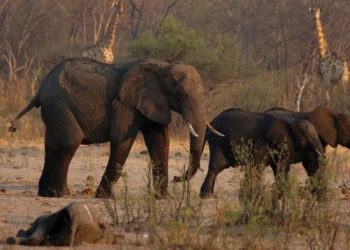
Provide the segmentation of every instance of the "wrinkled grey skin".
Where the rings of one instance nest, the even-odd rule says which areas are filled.
[[[59,197],[70,192],[67,185],[67,173],[70,162],[80,144],[86,144],[110,142],[110,155],[107,167],[96,193],[98,197],[112,197],[111,187],[119,179],[121,171],[136,136],[139,131],[143,132],[144,139],[153,164],[153,175],[155,188],[161,197],[167,195],[168,177],[168,158],[169,146],[168,125],[171,121],[171,110],[179,113],[185,121],[192,124],[197,136],[190,134],[190,143],[191,165],[199,165],[206,128],[206,116],[203,93],[202,82],[198,73],[192,66],[164,63],[152,60],[134,62],[118,66],[101,63],[87,58],[72,58],[66,60],[54,67],[44,80],[42,85],[30,104],[15,118],[13,125],[22,116],[34,107],[41,107],[41,116],[46,126],[45,141],[45,165],[39,183],[39,196]],[[9,131],[16,131],[14,125]]]
[[[71,246],[83,243],[110,244],[115,244],[115,237],[113,229],[108,223],[101,219],[99,213],[91,205],[82,203],[72,203],[55,213],[40,216],[33,222],[28,230],[20,230],[16,237],[9,237],[6,241],[7,244],[16,245],[38,246],[42,245],[51,246]]]
[[[286,166],[285,173],[288,174],[290,167],[290,163],[293,163],[298,152],[302,150],[310,150],[323,152],[323,148],[311,124],[306,121],[300,122],[288,122],[283,119],[277,118],[270,115],[258,113],[248,112],[238,109],[227,109],[220,114],[210,123],[214,128],[225,134],[225,137],[219,137],[215,136],[208,130],[206,134],[206,140],[208,141],[210,152],[210,157],[207,175],[202,185],[200,193],[200,198],[210,198],[213,194],[216,176],[224,169],[230,167],[235,167],[239,165],[239,161],[234,154],[234,145],[246,145],[250,140],[254,146],[253,155],[254,164],[259,165],[266,166],[270,165],[276,178],[278,171],[278,167],[276,162],[280,162],[280,153],[272,157],[271,153],[271,149],[279,151],[285,142],[287,144],[289,156],[286,160]]]
[[[320,106],[309,112],[296,112],[282,108],[277,107],[269,109],[264,112],[265,113],[288,120],[288,121],[305,120],[309,121],[314,127],[320,139],[325,151],[325,149],[328,144],[334,148],[339,144],[345,147],[350,148],[350,116],[347,114],[341,113],[324,106]],[[313,176],[317,172],[319,163],[318,159],[318,155],[311,151],[302,151],[298,156],[297,162],[301,162],[306,170],[309,176]]]

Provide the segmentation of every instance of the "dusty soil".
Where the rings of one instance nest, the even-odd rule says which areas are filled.
[[[73,196],[61,198],[43,198],[37,196],[37,184],[42,171],[44,153],[43,145],[38,143],[20,142],[9,145],[2,141],[0,149],[0,241],[9,236],[14,236],[20,228],[27,228],[32,221],[39,215],[56,211],[73,201],[87,201],[101,206],[103,201],[88,196],[84,196],[81,192],[88,183],[97,186],[104,171],[108,159],[109,151],[108,145],[93,145],[80,147],[70,166],[68,177],[69,188],[77,194]],[[146,188],[146,180],[149,158],[142,143],[136,143],[132,149],[123,171],[131,193],[137,194]],[[218,178],[216,188],[220,194],[231,200],[233,205],[239,209],[238,194],[239,181],[241,174],[239,170],[230,168],[221,173]],[[181,169],[188,161],[187,145],[180,142],[172,142],[170,151],[169,176],[170,180],[179,173]],[[124,249],[146,248],[142,242],[147,242],[147,235],[145,234],[140,244],[136,245],[136,234],[123,227],[117,229],[121,236],[123,243],[120,247]],[[338,185],[342,184],[341,179],[350,184],[350,171],[348,157],[350,157],[350,151],[342,148],[337,148],[337,156],[343,163]],[[206,146],[202,159],[203,172],[199,171],[193,179],[191,189],[194,195],[198,195],[200,187],[207,171],[208,161],[208,150]],[[293,166],[292,171],[296,172],[302,183],[305,179],[306,175],[300,164]],[[340,202],[342,209],[349,210],[350,206],[350,201],[344,200],[340,190],[337,197]],[[90,245],[81,247],[84,249],[115,249],[115,246],[98,246]],[[266,181],[273,182],[272,171],[268,168],[265,172]],[[119,181],[114,188],[116,193],[122,189],[124,181]],[[212,209],[213,200],[203,201],[208,210]],[[305,244],[297,244],[294,249],[309,249]],[[331,148],[327,150],[329,156],[335,154]],[[15,249],[4,245],[2,249]],[[34,248],[14,247],[18,249],[32,249]],[[170,184],[170,189],[176,184]]]

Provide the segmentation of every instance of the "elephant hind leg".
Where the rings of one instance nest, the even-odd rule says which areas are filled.
[[[168,127],[169,126],[152,122],[151,121],[151,125],[147,124],[147,128],[143,129],[142,130],[146,146],[150,155],[151,159],[153,179],[153,183],[157,198],[162,198],[167,195],[168,181],[168,166],[169,146],[169,142]]]
[[[69,165],[79,145],[63,146],[57,148],[53,148],[46,144],[45,147],[45,162],[44,167],[39,183],[39,190],[38,195],[41,196],[55,197],[59,197],[70,194],[67,183],[67,176]]]
[[[305,170],[306,170],[308,176],[310,177],[314,176],[320,167],[320,159],[316,152],[308,151],[307,151],[304,156],[302,162],[303,165]]]
[[[286,160],[285,164],[281,166],[278,165],[280,164],[276,164],[276,161],[271,161],[266,165],[270,165],[270,166],[273,171],[274,176],[275,180],[276,180],[281,177],[287,178],[289,174],[290,170],[291,164],[289,160]],[[261,171],[262,171],[266,168],[264,168],[262,166]],[[282,167],[284,169],[279,169]]]
[[[39,190],[38,194],[41,196],[55,197],[59,197],[70,193],[67,184],[67,176],[69,165],[76,151],[83,139],[84,135],[73,114],[69,110],[52,104],[51,106],[42,107],[42,117],[46,125],[45,140],[45,161],[43,171],[39,183]]]

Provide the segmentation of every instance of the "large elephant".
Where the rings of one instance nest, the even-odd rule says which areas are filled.
[[[168,158],[169,146],[168,125],[171,121],[171,111],[178,112],[187,123],[190,131],[190,143],[191,165],[197,165],[201,156],[205,133],[207,123],[201,78],[195,69],[191,66],[176,64],[170,64],[152,60],[139,61],[117,66],[102,63],[86,58],[72,58],[64,61],[54,67],[46,77],[38,92],[29,104],[14,120],[10,131],[17,130],[14,125],[19,118],[34,107],[41,107],[41,116],[46,126],[45,139],[45,161],[43,170],[39,183],[38,195],[43,196],[58,197],[69,193],[67,182],[67,173],[70,162],[80,144],[86,144],[110,142],[110,155],[106,169],[95,195],[108,197],[112,195],[112,184],[117,181],[138,131],[143,133],[144,139],[153,164],[154,187],[158,192],[159,197],[166,195],[168,183]]]
[[[216,177],[225,168],[238,166],[239,162],[235,154],[235,148],[232,146],[248,144],[250,140],[254,147],[252,151],[253,157],[254,165],[261,165],[265,166],[270,165],[275,175],[277,175],[278,167],[276,163],[280,161],[280,153],[276,154],[272,157],[271,149],[281,152],[281,148],[285,142],[288,147],[288,159],[286,159],[286,174],[289,170],[289,164],[293,162],[298,151],[303,150],[312,150],[321,154],[323,153],[323,147],[312,125],[306,121],[288,122],[283,119],[277,118],[270,115],[258,113],[248,112],[238,109],[228,109],[219,114],[211,123],[214,129],[218,130],[223,133],[225,137],[214,136],[209,130],[206,134],[206,139],[209,145],[210,153],[208,172],[201,188],[200,197],[205,198],[212,196]]]
[[[328,145],[335,147],[339,144],[345,147],[350,148],[350,116],[346,114],[338,112],[327,107],[323,106],[319,106],[312,111],[308,112],[296,112],[282,108],[277,107],[266,110],[264,113],[268,114],[285,119],[289,121],[294,121],[302,119],[309,121],[313,125],[317,132],[322,144],[324,148]],[[302,151],[298,156],[298,162],[302,162],[302,163],[308,174],[310,176],[314,175],[317,170],[318,161],[318,157],[315,152],[309,151]]]

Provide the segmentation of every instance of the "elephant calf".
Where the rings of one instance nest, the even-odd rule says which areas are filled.
[[[16,237],[11,237],[7,238],[7,244],[16,245],[24,245],[37,246],[41,245],[56,246],[70,246],[83,243],[115,244],[115,236],[112,228],[108,223],[101,219],[98,213],[88,204],[74,202],[55,213],[39,216],[32,224],[28,230],[20,230]]]
[[[303,150],[311,150],[323,154],[323,148],[321,143],[314,128],[309,122],[305,120],[288,123],[286,120],[265,114],[248,112],[238,109],[227,109],[220,114],[210,123],[214,128],[225,134],[225,137],[214,136],[209,130],[206,134],[206,139],[209,143],[210,157],[208,172],[201,188],[200,195],[201,198],[208,198],[213,195],[215,180],[218,174],[224,169],[230,166],[234,167],[240,164],[234,153],[233,145],[243,145],[251,141],[254,147],[252,151],[254,164],[270,165],[276,178],[278,167],[276,163],[280,160],[280,154],[271,155],[271,149],[281,152],[281,147],[285,142],[288,147],[289,159],[287,159],[286,174],[289,170],[289,164],[294,161],[298,151]]]

